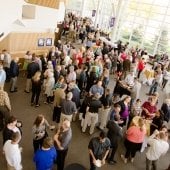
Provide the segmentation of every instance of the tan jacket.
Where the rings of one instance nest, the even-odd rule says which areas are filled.
[[[61,103],[62,99],[65,99],[65,93],[63,89],[59,88],[57,88],[54,92],[54,107],[61,107]]]

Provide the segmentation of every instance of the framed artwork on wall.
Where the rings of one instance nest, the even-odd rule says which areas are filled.
[[[46,46],[52,46],[52,38],[46,38],[46,42],[45,40],[46,43]]]
[[[38,41],[38,46],[41,47],[45,45],[44,43],[45,39],[43,38],[39,38]]]

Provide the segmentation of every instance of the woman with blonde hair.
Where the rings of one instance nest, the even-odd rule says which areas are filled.
[[[125,145],[126,151],[125,156],[123,155],[121,155],[121,157],[125,164],[126,162],[127,164],[127,160],[130,158],[132,163],[134,162],[134,158],[137,151],[141,151],[140,150],[142,146],[142,142],[143,143],[146,132],[146,129],[144,125],[144,119],[140,118],[139,117],[138,124],[132,124],[131,128],[130,126],[126,133],[126,138],[124,143]]]
[[[39,71],[38,70],[32,78],[32,91],[31,104],[33,107],[34,103],[34,99],[35,101],[35,107],[39,107],[40,106],[39,102],[39,98],[41,90],[41,83],[42,85],[41,77],[41,72]]]

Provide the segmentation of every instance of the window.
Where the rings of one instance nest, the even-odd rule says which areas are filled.
[[[158,48],[157,51],[170,51],[170,0],[129,0],[129,5],[128,5],[125,13],[123,19],[120,24],[124,25],[123,26],[122,30],[120,32],[120,36],[124,39],[128,39],[130,45],[138,44],[142,47],[146,47],[149,53],[153,54],[155,48]]]

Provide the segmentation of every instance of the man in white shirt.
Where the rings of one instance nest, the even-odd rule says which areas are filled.
[[[131,98],[135,100],[140,98],[139,97],[139,96],[141,88],[141,84],[137,78],[134,78],[134,85],[131,90]]]
[[[4,145],[3,149],[7,163],[7,170],[22,170],[21,159],[21,148],[19,148],[18,141],[19,143],[20,136],[19,132],[15,132],[14,134],[13,132],[11,139],[13,140],[7,140]]]
[[[67,51],[63,51],[63,59],[65,66],[68,66],[70,61],[70,56],[67,55]]]
[[[153,134],[153,135],[150,136],[148,140],[148,143],[150,147],[149,147],[147,152],[146,153],[146,170],[157,170],[157,162],[160,157],[166,154],[169,148],[169,145],[167,141],[167,137],[165,133],[166,132],[160,131],[160,132],[156,130]]]
[[[131,72],[126,76],[125,81],[125,82],[128,86],[132,87],[134,84],[134,77],[133,72]]]
[[[6,73],[3,68],[3,66],[0,62],[0,85],[4,87],[5,82],[6,78]]]
[[[75,81],[76,81],[76,72],[74,70],[74,66],[70,66],[69,69],[69,73],[67,77],[67,83],[69,83]]]
[[[9,82],[10,80],[10,70],[11,56],[7,51],[8,50],[3,50],[2,53],[4,56],[3,63],[4,69],[6,73],[6,81]]]

